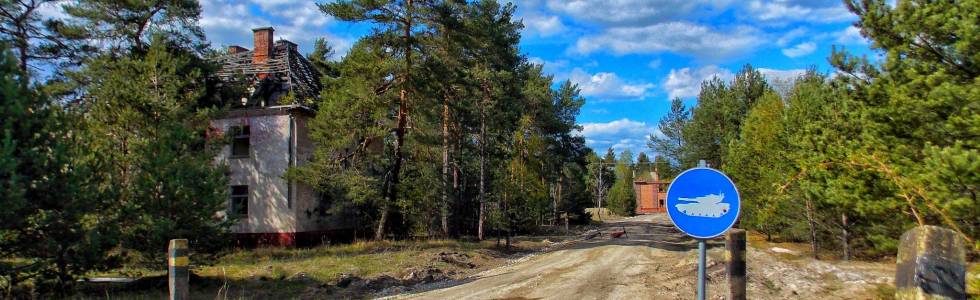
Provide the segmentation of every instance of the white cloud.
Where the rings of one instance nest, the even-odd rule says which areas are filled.
[[[560,12],[579,20],[609,25],[645,25],[668,20],[691,13],[698,5],[710,2],[701,0],[618,0],[614,1],[604,0],[547,0],[547,7],[553,11]]]
[[[797,39],[803,36],[807,33],[807,29],[800,27],[802,28],[797,28],[787,32],[780,37],[776,42],[778,46],[783,47],[787,45]]]
[[[543,37],[551,36],[565,31],[566,27],[558,16],[546,16],[538,14],[530,14],[523,17],[523,23],[525,26],[524,30],[531,34]]]
[[[554,60],[546,60],[542,58],[538,57],[529,57],[528,62],[539,65],[542,65],[542,71],[545,75],[549,75],[553,76],[553,82],[562,82],[565,80],[569,79],[568,65],[571,63],[567,60],[562,59]]]
[[[816,44],[813,42],[807,42],[805,43],[801,43],[789,48],[782,49],[782,53],[787,57],[794,58],[807,55],[813,53],[816,49]]]
[[[547,0],[547,8],[555,12],[561,13],[577,20],[603,25],[622,26],[642,26],[671,21],[705,19],[719,14],[729,9],[735,9],[741,15],[771,24],[794,22],[830,23],[856,20],[855,16],[838,0],[748,0],[744,1],[722,0]],[[538,7],[537,1],[528,1],[532,7]]]
[[[863,36],[858,28],[854,26],[850,26],[845,29],[836,33],[837,37],[836,42],[837,42],[843,45],[853,44],[858,45],[865,45],[869,43],[867,39]]]
[[[709,65],[696,69],[687,68],[677,69],[672,69],[663,85],[664,90],[668,93],[670,100],[676,97],[682,99],[695,97],[699,94],[702,82],[717,77],[728,85],[734,78],[735,74],[729,70],[713,65]],[[788,89],[797,78],[808,71],[804,69],[789,69],[785,70],[765,68],[757,68],[756,70],[764,76],[769,84],[779,89]]]
[[[656,128],[645,123],[625,118],[605,123],[583,123],[581,133],[586,139],[587,145],[600,153],[610,147],[614,148],[616,152],[620,152],[625,149],[629,149],[635,154],[645,150],[648,137],[652,134],[660,134]]]
[[[745,7],[751,16],[760,21],[777,22],[786,22],[805,21],[821,23],[829,23],[856,20],[856,16],[848,11],[840,1],[824,0],[773,0],[766,1],[754,0],[748,2]]]
[[[763,68],[756,69],[765,77],[768,84],[779,94],[784,97],[787,97],[790,93],[796,80],[808,71],[804,69],[795,69],[783,70]]]
[[[638,53],[672,52],[686,54],[701,58],[716,59],[725,58],[751,51],[756,46],[762,43],[761,33],[752,27],[744,26],[735,27],[725,31],[720,31],[702,25],[686,22],[669,22],[640,27],[613,27],[598,35],[585,36],[579,39],[570,52],[588,54],[593,52],[608,50],[618,55]]]
[[[697,96],[700,91],[701,85],[703,81],[716,77],[726,82],[730,81],[734,78],[734,74],[729,70],[713,65],[709,65],[704,67],[696,69],[684,68],[678,70],[672,69],[663,85],[664,90],[667,91],[669,99],[678,98],[689,98]]]
[[[775,80],[790,81],[794,80],[808,71],[804,69],[795,69],[783,70],[763,68],[758,68],[757,70],[770,81]]]
[[[271,26],[275,27],[275,38],[289,40],[299,45],[301,51],[307,52],[311,51],[316,38],[324,37],[339,55],[344,55],[353,44],[353,40],[328,33],[325,28],[334,20],[323,14],[316,6],[314,2],[297,0],[268,0],[251,2],[265,15],[271,16],[282,21],[271,20],[256,14],[247,2],[227,0],[204,0],[200,2],[202,7],[202,14],[199,24],[205,32],[214,46],[239,45],[251,49],[253,44],[251,29],[259,27]]]
[[[264,11],[268,11],[286,6],[294,6],[298,4],[311,3],[311,1],[303,0],[250,0],[249,2],[253,3],[257,5]]]
[[[199,25],[204,29],[207,35],[208,39],[217,45],[242,45],[250,48],[252,36],[251,29],[256,27],[267,26],[268,22],[252,16],[247,4],[220,0],[206,0],[201,2],[202,8],[202,15],[199,21]]]
[[[588,97],[597,97],[599,101],[608,100],[641,99],[646,96],[648,90],[652,89],[654,85],[650,83],[628,83],[618,77],[615,73],[605,72],[590,74],[579,68],[574,68],[571,73],[569,79],[580,87],[582,95]]]

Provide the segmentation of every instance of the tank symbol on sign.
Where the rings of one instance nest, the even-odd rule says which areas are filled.
[[[729,203],[720,203],[724,198],[724,193],[717,194],[710,194],[693,198],[681,197],[677,199],[681,201],[695,202],[693,203],[682,203],[675,206],[679,211],[688,216],[703,217],[718,218],[728,213],[729,209]]]

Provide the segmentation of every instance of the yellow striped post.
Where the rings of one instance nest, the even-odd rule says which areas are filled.
[[[733,228],[726,233],[726,245],[727,271],[729,279],[730,291],[730,295],[729,299],[734,300],[746,300],[746,234],[745,230]]]
[[[189,272],[188,243],[187,239],[174,239],[170,241],[168,249],[168,271],[169,293],[169,299],[174,300],[184,300],[189,299]]]

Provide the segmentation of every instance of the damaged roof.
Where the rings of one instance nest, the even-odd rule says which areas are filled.
[[[216,73],[220,79],[227,82],[235,81],[244,79],[252,82],[254,98],[258,92],[266,93],[270,82],[279,83],[287,91],[294,95],[296,99],[312,99],[318,97],[322,86],[320,81],[321,75],[305,57],[298,52],[297,45],[287,40],[280,40],[272,43],[272,28],[255,28],[255,50],[251,50],[238,46],[230,46],[227,54],[220,56],[216,59],[220,66],[220,70]]]

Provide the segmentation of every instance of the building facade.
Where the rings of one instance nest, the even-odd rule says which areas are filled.
[[[634,186],[636,198],[636,214],[640,214],[659,213],[666,212],[666,195],[670,182],[660,179],[657,172],[653,170],[649,179],[639,179],[634,181]]]
[[[229,195],[228,208],[224,216],[238,220],[231,228],[241,246],[271,245],[296,246],[316,244],[347,227],[341,217],[328,214],[321,198],[311,187],[295,180],[286,179],[286,173],[291,168],[301,166],[310,161],[313,151],[308,125],[315,112],[304,105],[302,101],[311,99],[320,93],[319,74],[297,50],[295,44],[284,40],[273,42],[273,28],[254,28],[254,50],[238,46],[229,46],[228,54],[218,59],[222,67],[218,74],[224,82],[240,84],[247,87],[240,99],[229,99],[233,106],[227,113],[212,120],[211,129],[228,139],[229,143],[216,158],[217,163],[228,165]]]

